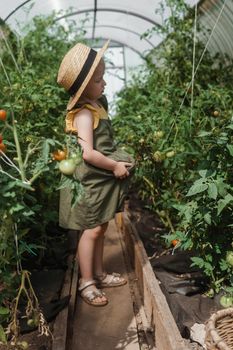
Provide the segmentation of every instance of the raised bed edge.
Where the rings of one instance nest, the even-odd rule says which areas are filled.
[[[154,330],[155,346],[160,350],[190,350],[184,340],[181,336],[175,321],[168,305],[165,297],[160,288],[158,280],[156,278],[153,270],[142,242],[133,223],[131,221],[127,212],[117,214],[116,218],[116,222],[119,232],[122,234],[131,263],[132,266],[135,271],[136,277],[138,280],[138,286],[142,301],[149,324]]]
[[[57,316],[54,322],[53,328],[53,332],[52,350],[69,350],[71,346],[73,327],[72,323],[76,304],[77,293],[78,281],[78,263],[75,257],[75,251],[68,256],[67,261],[67,267],[64,280],[63,286],[61,292],[61,298],[70,295],[69,303]],[[70,240],[71,240],[70,244],[74,248],[77,244],[77,239],[78,233],[73,231],[73,232],[69,231]]]

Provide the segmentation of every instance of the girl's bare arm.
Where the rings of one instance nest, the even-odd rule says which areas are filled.
[[[87,162],[97,167],[112,171],[117,178],[123,178],[129,175],[127,167],[132,165],[131,163],[123,162],[118,162],[109,158],[105,156],[100,152],[93,149],[93,118],[91,112],[87,109],[82,109],[74,119],[74,127],[77,128],[79,137],[78,141],[82,147],[83,151],[83,159]]]

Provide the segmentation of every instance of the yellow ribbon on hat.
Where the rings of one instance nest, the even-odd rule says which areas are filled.
[[[78,132],[77,128],[73,127],[74,119],[77,115],[77,113],[81,111],[82,109],[86,108],[91,111],[93,118],[93,130],[97,128],[99,124],[99,120],[102,119],[108,119],[108,115],[105,109],[101,106],[97,107],[93,107],[93,106],[89,104],[85,104],[80,107],[72,110],[67,113],[65,120],[65,132],[68,133],[72,133],[77,134]]]

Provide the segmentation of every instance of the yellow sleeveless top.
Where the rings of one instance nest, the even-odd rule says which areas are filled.
[[[103,106],[93,107],[93,106],[89,104],[85,104],[78,108],[74,109],[68,112],[65,119],[65,132],[68,133],[73,133],[77,134],[77,129],[73,126],[74,120],[74,119],[79,111],[80,112],[82,109],[86,108],[91,111],[93,118],[93,130],[97,128],[99,124],[99,120],[102,119],[108,119],[108,115],[106,111]]]

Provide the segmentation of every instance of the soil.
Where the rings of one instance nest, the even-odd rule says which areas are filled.
[[[20,335],[17,340],[17,342],[24,342],[25,347],[26,350],[28,343],[28,349],[33,350],[52,350],[52,341],[53,323],[58,313],[68,304],[70,296],[60,298],[61,287],[62,288],[67,267],[67,258],[71,251],[69,239],[66,231],[56,226],[48,227],[47,237],[47,245],[43,255],[26,257],[23,263],[23,269],[30,271],[30,279],[36,296],[37,296],[39,303],[41,309],[49,327],[49,335],[40,335],[36,327],[30,328],[27,324],[27,319],[24,317],[25,313],[25,305],[24,300],[20,299],[19,312],[23,315],[20,319]],[[25,348],[23,347],[18,346],[11,344],[13,345],[0,345],[0,350],[20,350]]]

